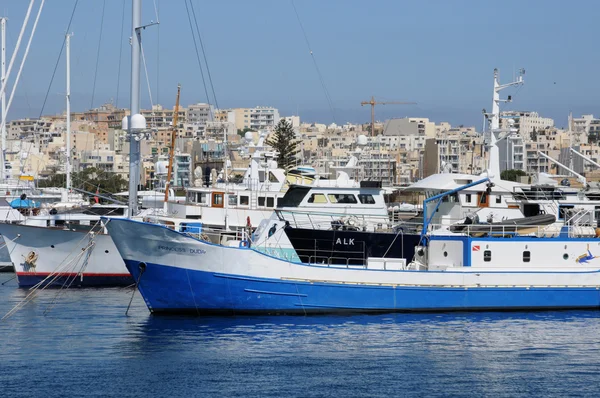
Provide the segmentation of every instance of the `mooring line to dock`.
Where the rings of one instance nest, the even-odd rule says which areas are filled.
[[[74,272],[71,281],[67,286],[67,283],[72,276],[68,276],[57,293],[52,301],[49,305],[44,311],[43,315],[46,315],[48,311],[52,309],[56,303],[61,294],[67,289],[71,287],[72,283],[76,280],[78,276],[82,275],[82,274],[87,266],[89,258],[89,255],[86,259],[82,264],[78,272]],[[95,246],[94,238],[92,237],[88,245],[82,252],[81,256],[84,252],[89,254]],[[78,263],[76,261],[75,265]]]
[[[3,286],[8,282],[12,280],[16,279],[16,274],[7,280],[3,282],[2,283],[1,285]]]

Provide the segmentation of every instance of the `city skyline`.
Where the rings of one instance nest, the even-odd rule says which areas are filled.
[[[491,3],[464,1],[448,3],[435,1],[425,3],[380,1],[373,2],[339,1],[254,2],[228,1],[209,3],[193,1],[220,108],[270,106],[280,109],[282,115],[299,114],[302,120],[329,123],[334,119],[304,37],[305,33],[330,96],[337,123],[367,123],[370,109],[359,105],[373,95],[382,100],[415,101],[418,105],[391,105],[376,107],[376,119],[411,116],[481,127],[481,109],[490,107],[491,78],[494,67],[499,67],[502,81],[508,81],[520,66],[526,68],[525,85],[505,109],[530,110],[555,119],[558,126],[564,126],[569,112],[576,114],[596,113],[595,96],[598,86],[593,69],[597,55],[590,50],[595,45],[589,31],[597,4],[590,1],[577,2],[578,7],[570,7],[558,1],[504,2],[501,12]],[[128,107],[129,67],[129,1],[78,2],[72,25],[72,111],[82,111],[112,100],[119,107]],[[154,104],[173,106],[177,82],[182,83],[182,103],[207,102],[184,2],[168,3],[158,0],[144,2],[143,22],[156,19],[155,3],[161,24],[145,30],[143,35],[145,55]],[[8,118],[38,117],[75,1],[48,2],[45,6]],[[9,18],[7,43],[9,59],[29,2],[0,1],[0,8]],[[43,114],[64,112],[64,58],[62,54]],[[95,91],[93,85],[103,4],[104,16]],[[147,85],[143,77],[142,106],[150,108]],[[573,54],[583,54],[586,62],[578,62]],[[116,86],[121,52],[119,91]],[[121,41],[121,23],[124,14],[124,33]],[[304,29],[297,20],[294,5]]]

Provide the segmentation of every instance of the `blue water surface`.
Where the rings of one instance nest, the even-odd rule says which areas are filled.
[[[279,397],[498,396],[597,396],[600,385],[600,312],[594,311],[410,314],[339,316],[174,317],[150,315],[137,292],[127,317],[125,311],[133,289],[73,289],[41,291],[10,317],[0,323],[0,396],[120,396]],[[0,287],[0,315],[6,314],[29,294],[29,290],[17,289],[14,281]],[[12,274],[0,274],[0,281],[10,278]]]

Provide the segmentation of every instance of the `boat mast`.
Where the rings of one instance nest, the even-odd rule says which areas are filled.
[[[2,123],[1,132],[0,163],[1,161],[0,170],[0,179],[4,180],[6,178],[5,161],[6,135],[6,100],[5,89],[0,96],[1,106],[1,113]],[[1,58],[0,63],[1,77],[1,81],[0,85],[4,86],[6,78],[6,24],[7,18],[5,17],[0,18],[1,42]]]
[[[140,60],[141,38],[141,0],[132,0],[132,27],[131,50],[131,76],[130,99],[130,115],[128,125],[128,133],[130,138],[129,191],[128,210],[130,218],[137,213],[138,201],[137,196],[138,182],[140,174],[140,144],[139,137],[133,135],[137,126],[134,126],[134,117],[140,113]]]
[[[498,69],[494,68],[494,75],[493,99],[491,119],[489,126],[490,128],[489,154],[487,175],[491,178],[500,178],[500,167],[499,150],[497,144],[497,139],[496,134],[500,128],[500,102],[510,102],[513,100],[510,94],[506,100],[501,100],[499,92],[504,89],[509,87],[523,84],[523,76],[525,73],[524,69],[520,69],[518,78],[513,82],[501,85],[499,82],[499,76]]]
[[[68,193],[71,189],[71,121],[70,86],[70,41],[72,34],[67,32],[66,37],[66,108],[66,188]]]
[[[172,175],[174,158],[174,151],[176,142],[178,121],[179,106],[181,85],[178,84],[177,94],[172,127],[171,141],[171,145],[169,153],[169,160],[168,167],[167,178],[165,186],[165,190],[164,203],[168,202],[170,183]]]

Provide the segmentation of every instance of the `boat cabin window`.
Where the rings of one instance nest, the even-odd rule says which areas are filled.
[[[205,204],[205,205],[209,204],[208,201],[208,194],[206,193],[199,193],[198,196],[197,202],[201,204]]]
[[[500,195],[497,195],[495,199],[495,203],[497,204],[501,204],[502,203],[502,199]]]
[[[561,220],[561,219],[564,220],[566,215],[568,212],[570,210],[574,208],[574,205],[559,205],[558,210],[558,219]]]
[[[215,207],[223,207],[224,203],[224,193],[213,193],[212,196],[212,206]]]
[[[258,197],[258,206],[264,207],[265,205],[265,197]]]
[[[270,208],[274,207],[274,198],[272,197],[267,197],[267,207],[272,207]]]
[[[249,196],[242,195],[241,197],[240,195],[240,200],[239,204],[244,206],[248,206],[249,204]]]
[[[357,203],[356,197],[352,194],[328,194],[328,198],[331,203],[335,203],[352,204]]]
[[[275,175],[271,172],[269,172],[269,182],[270,182],[274,183],[279,182],[279,181]]]
[[[483,192],[478,194],[478,207],[489,207],[489,195],[487,192]]]
[[[228,197],[228,205],[231,206],[236,206],[237,204],[237,195],[233,195],[229,194]]]
[[[297,207],[302,201],[311,189],[310,187],[298,186],[291,186],[287,191],[284,196],[280,199],[279,204],[282,207]]]
[[[317,193],[319,194],[311,194],[311,195],[308,200],[308,203],[327,203],[327,201],[324,194]]]
[[[465,194],[465,199],[466,203],[471,203],[471,194]]]
[[[484,262],[490,262],[492,257],[491,252],[490,250],[485,250],[484,253]]]
[[[531,255],[530,251],[524,251],[523,254],[523,262],[530,262],[531,256]]]
[[[360,203],[365,204],[375,204],[375,200],[371,194],[359,194],[358,197]]]
[[[453,194],[444,196],[443,198],[442,196],[442,202],[458,203],[459,202],[457,193],[455,193]]]

